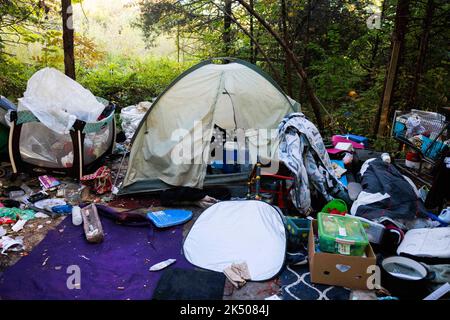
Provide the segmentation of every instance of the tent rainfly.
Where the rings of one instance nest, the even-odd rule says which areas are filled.
[[[299,111],[300,105],[285,94],[272,78],[255,65],[235,58],[219,58],[204,61],[190,68],[173,81],[155,101],[144,117],[133,138],[128,168],[122,187],[119,194],[130,194],[164,190],[173,186],[202,187],[217,184],[230,183],[246,179],[248,174],[237,173],[206,175],[208,162],[201,159],[209,159],[211,141],[214,125],[226,130],[242,129],[246,132],[261,129],[276,129],[284,116],[293,111]],[[190,154],[183,154],[183,161],[174,161],[174,153],[184,143],[191,145],[194,151]],[[257,147],[266,142],[249,139],[250,143]],[[229,62],[224,64],[216,64],[217,59]],[[251,159],[252,163],[257,159]]]

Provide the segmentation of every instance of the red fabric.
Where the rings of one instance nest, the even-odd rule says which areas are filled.
[[[0,225],[5,224],[11,224],[15,223],[15,221],[7,217],[4,217],[0,218]]]
[[[86,175],[81,178],[81,182],[84,184],[93,186],[94,189],[97,194],[103,194],[112,190],[112,186],[111,171],[108,167],[102,165],[96,172],[92,174]]]

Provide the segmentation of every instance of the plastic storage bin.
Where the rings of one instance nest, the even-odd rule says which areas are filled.
[[[347,216],[332,215],[321,212],[318,215],[318,224],[319,246],[321,251],[345,255],[360,256],[364,255],[365,249],[369,243],[368,238],[361,221],[353,217]]]
[[[286,217],[286,228],[288,232],[288,242],[289,246],[296,247],[302,243],[308,243],[308,236],[310,228],[310,221],[304,218]]]
[[[385,226],[379,223],[374,222],[370,220],[358,216],[354,216],[352,217],[356,218],[361,221],[362,224],[366,232],[369,242],[377,244],[380,244],[382,240],[384,233],[385,230]]]

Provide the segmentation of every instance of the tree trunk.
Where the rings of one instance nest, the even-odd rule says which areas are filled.
[[[395,23],[391,43],[391,54],[386,73],[382,98],[375,120],[376,133],[382,136],[386,135],[388,126],[388,121],[392,106],[391,103],[395,84],[398,72],[398,65],[399,59],[403,52],[405,35],[407,30],[407,26],[409,19],[409,10],[410,0],[399,0],[397,4]]]
[[[423,23],[422,33],[420,39],[419,52],[416,64],[415,74],[409,98],[408,105],[412,107],[416,107],[417,100],[418,86],[420,82],[424,69],[425,59],[428,47],[430,32],[434,13],[436,5],[434,0],[428,0],[427,6]]]
[[[231,23],[232,21],[230,17],[232,14],[232,0],[225,0],[224,9],[225,7],[224,21],[223,40],[225,47],[225,52],[226,56],[230,56],[231,54]]]
[[[304,87],[316,118],[317,124],[320,131],[324,128],[320,110],[321,104],[320,100],[317,98],[305,72],[301,66],[300,63],[295,55],[292,51],[273,28],[269,25],[267,21],[263,18],[254,10],[243,0],[237,0],[247,11],[255,17],[258,21],[274,38],[287,53],[291,60],[295,70],[298,75],[302,78]]]
[[[282,26],[283,39],[287,46],[292,50],[289,39],[288,35],[287,24],[287,15],[286,0],[280,0],[281,2],[281,28]],[[284,66],[285,70],[286,86],[287,92],[290,97],[293,97],[292,79],[291,72],[291,63],[289,55],[285,51],[285,62]]]
[[[381,43],[381,39],[380,34],[381,30],[378,30],[374,43],[371,54],[371,58],[368,67],[369,71],[364,81],[364,87],[362,88],[366,89],[370,88],[373,84],[374,80],[374,71],[373,69],[375,65],[375,61],[378,55],[379,49]],[[387,0],[382,1],[382,8],[380,16],[380,26],[382,27],[386,12]]]
[[[254,35],[254,19],[252,15],[251,14],[249,18],[250,26],[250,33],[249,31],[250,37],[250,62],[254,64],[256,63],[256,56],[257,50],[254,41],[255,36]],[[250,0],[250,4],[251,8],[254,8],[254,0]]]
[[[72,15],[73,11],[72,7],[71,0],[62,0],[62,14],[63,36],[64,62],[65,68],[65,74],[71,78],[75,80],[76,79],[75,72],[74,46],[74,33]]]
[[[305,25],[305,35],[303,43],[303,49],[302,68],[307,69],[309,62],[308,47],[310,39],[310,25],[312,9],[311,0],[307,0],[306,9],[306,14],[304,23]],[[299,80],[299,84],[298,101],[301,102],[303,97],[303,93],[304,89],[303,82],[300,78]]]

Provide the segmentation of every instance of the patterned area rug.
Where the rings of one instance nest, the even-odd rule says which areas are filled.
[[[280,276],[283,296],[283,300],[349,300],[350,294],[350,290],[340,287],[330,286],[318,284],[312,284],[310,278],[308,259],[308,254],[306,246],[302,246],[297,252],[287,252],[286,265]]]
[[[286,265],[286,266],[280,277],[282,286],[283,300],[349,300],[350,294],[350,290],[340,287],[330,286],[318,284],[312,284],[310,279],[309,266],[307,263],[302,265]]]

